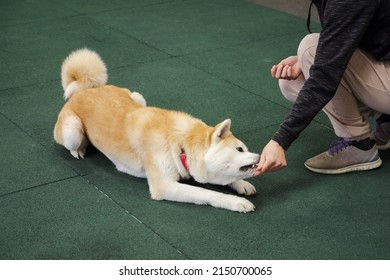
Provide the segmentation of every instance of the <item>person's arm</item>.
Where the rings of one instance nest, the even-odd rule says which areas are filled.
[[[321,33],[314,63],[310,71],[310,76],[306,81],[293,106],[290,113],[282,124],[271,140],[264,148],[262,152],[255,176],[268,172],[277,171],[287,166],[285,156],[285,152],[302,131],[307,127],[317,114],[333,97],[341,80],[350,59],[357,47],[375,12],[376,6],[372,1],[366,0],[347,0],[349,1],[328,0],[325,7],[323,7],[324,13]]]
[[[364,0],[347,0],[349,1],[328,0],[324,9],[324,13],[321,33],[314,63],[311,68],[310,75],[299,94],[297,99],[292,108],[290,113],[273,137],[272,139],[277,142],[286,150],[299,135],[310,123],[316,115],[333,97],[339,85],[349,61],[352,55],[356,49],[375,12],[376,7],[374,1]]]

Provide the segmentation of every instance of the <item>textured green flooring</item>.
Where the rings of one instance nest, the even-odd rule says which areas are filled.
[[[268,141],[288,111],[290,105],[280,95],[276,81],[269,76],[270,67],[284,57],[294,53],[299,40],[305,33],[305,20],[241,0],[114,0],[110,1],[0,0],[0,259],[390,259],[390,189],[389,185],[390,153],[380,153],[384,163],[380,170],[336,176],[325,176],[308,172],[303,166],[305,159],[323,151],[334,138],[327,119],[321,114],[287,152],[289,166],[285,170],[249,180],[257,186],[258,194],[250,199],[258,208],[253,213],[241,214],[205,206],[150,200],[146,181],[118,173],[108,159],[92,148],[85,160],[76,160],[63,148],[54,143],[52,132],[57,114],[63,104],[60,74],[61,61],[75,48],[88,47],[100,53],[109,68],[109,82],[141,92],[150,105],[185,111],[194,115],[213,125],[228,117],[232,119],[234,133],[245,142],[251,150],[259,152]],[[224,188],[205,186],[227,192]]]

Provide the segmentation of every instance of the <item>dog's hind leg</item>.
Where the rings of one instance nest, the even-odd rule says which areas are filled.
[[[60,114],[54,130],[54,137],[57,143],[62,145],[69,150],[72,156],[78,159],[84,157],[86,153],[86,148],[89,143],[88,139],[85,134],[84,130],[83,125],[79,117],[74,113],[68,110],[63,110]]]

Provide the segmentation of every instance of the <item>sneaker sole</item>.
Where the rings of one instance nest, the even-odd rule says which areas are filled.
[[[358,164],[345,167],[337,169],[319,169],[311,167],[305,164],[304,164],[307,169],[313,172],[323,174],[340,174],[357,171],[363,171],[370,170],[378,168],[382,165],[382,161],[379,157],[377,160],[367,163]]]

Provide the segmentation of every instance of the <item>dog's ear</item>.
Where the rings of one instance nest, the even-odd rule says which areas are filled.
[[[231,134],[230,127],[231,129],[231,120],[229,119],[227,119],[215,126],[215,128],[214,132],[212,136],[212,142],[213,144],[217,144],[218,143],[220,139],[224,139],[226,137]]]

